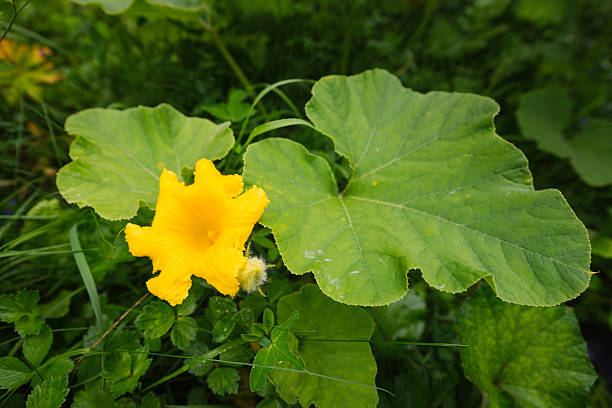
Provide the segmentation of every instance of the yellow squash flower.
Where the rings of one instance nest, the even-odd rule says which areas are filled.
[[[244,244],[269,202],[265,193],[261,188],[254,186],[242,194],[243,184],[241,175],[221,175],[210,160],[200,159],[195,166],[195,182],[191,185],[185,186],[172,171],[164,170],[161,175],[156,211],[151,227],[142,227],[128,223],[125,232],[130,252],[135,256],[149,256],[153,263],[153,272],[160,271],[159,275],[147,281],[147,286],[150,292],[174,306],[181,303],[187,297],[193,275],[203,278],[223,294],[235,295],[241,286],[237,276],[247,267],[248,261],[244,254]]]

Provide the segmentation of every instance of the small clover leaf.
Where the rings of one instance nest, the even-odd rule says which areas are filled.
[[[28,397],[26,403],[26,408],[60,408],[64,401],[69,391],[68,386],[68,379],[67,375],[62,377],[52,377],[44,381],[39,385],[36,386]]]
[[[33,335],[38,334],[43,324],[43,320],[40,311],[40,307],[38,306],[39,296],[38,291],[29,290],[24,288],[15,294],[8,294],[0,295],[0,319],[7,323],[14,323],[16,331],[23,337],[29,335]]]
[[[185,316],[179,316],[175,322],[171,332],[171,340],[173,344],[178,348],[182,350],[187,350],[192,342],[196,337],[198,328],[196,322],[193,318]]]
[[[33,374],[32,370],[23,362],[19,359],[14,357],[0,357],[0,389],[6,389],[11,391],[28,382]]]
[[[264,387],[267,373],[271,371],[273,366],[280,365],[287,361],[294,369],[300,370],[304,368],[304,364],[303,360],[295,355],[290,349],[289,339],[290,331],[294,323],[299,317],[299,313],[295,310],[288,319],[282,324],[272,329],[270,345],[259,350],[253,362],[254,365],[250,374],[250,386],[252,391],[256,391]],[[268,315],[268,323],[271,319]],[[272,316],[272,323],[274,321]]]
[[[53,336],[51,328],[46,324],[43,325],[39,333],[35,335],[27,336],[23,339],[22,351],[26,359],[34,366],[39,366],[45,358],[51,347],[53,340]]]
[[[175,321],[175,314],[171,307],[166,302],[154,301],[143,308],[142,312],[138,316],[135,321],[135,325],[140,329],[144,331],[144,337],[151,338],[158,338],[169,332]]]
[[[217,367],[207,375],[207,383],[212,392],[220,396],[235,394],[238,390],[238,385],[240,378],[238,371],[236,369],[228,367]]]

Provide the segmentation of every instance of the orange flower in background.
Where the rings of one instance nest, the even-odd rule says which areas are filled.
[[[243,184],[241,175],[221,175],[210,160],[200,159],[195,166],[195,182],[191,185],[185,186],[172,171],[164,170],[160,178],[160,186],[155,215],[151,227],[142,227],[128,223],[125,232],[130,252],[135,256],[149,256],[153,263],[153,272],[160,271],[159,275],[147,281],[147,286],[150,292],[174,306],[181,303],[187,297],[193,275],[203,278],[223,294],[235,296],[240,286],[238,275],[247,266],[247,259],[244,255],[244,244],[269,202],[265,193],[261,188],[254,186],[242,194]]]
[[[0,86],[7,89],[3,90],[5,98],[9,104],[13,104],[17,102],[23,93],[36,100],[42,100],[42,89],[39,84],[44,83],[51,84],[63,79],[63,75],[52,70],[55,66],[45,58],[51,54],[51,50],[47,47],[43,47],[35,45],[20,44],[5,38],[0,43]]]

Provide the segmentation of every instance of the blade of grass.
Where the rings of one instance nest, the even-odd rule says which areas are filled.
[[[248,122],[255,108],[265,95],[284,85],[292,84],[297,83],[314,83],[314,81],[306,79],[289,79],[285,80],[282,80],[267,86],[263,90],[258,93],[249,110],[242,124],[236,143],[239,144],[241,143],[248,124]]]
[[[49,135],[51,139],[52,145],[53,150],[55,154],[58,166],[60,168],[65,160],[65,157],[63,153],[59,148],[51,120],[48,111],[47,106],[43,100],[40,101],[41,105],[44,116],[45,121],[47,125]]]
[[[95,314],[98,326],[101,327],[102,315],[98,292],[88,264],[81,247],[78,235],[77,224],[74,224],[69,231],[69,239],[71,248],[76,263],[91,302],[94,313]]]
[[[256,127],[249,135],[243,147],[246,148],[255,137],[262,134],[276,129],[292,126],[300,125],[312,128],[316,131],[316,128],[309,122],[302,119],[296,118],[287,118],[273,121],[265,123]]]

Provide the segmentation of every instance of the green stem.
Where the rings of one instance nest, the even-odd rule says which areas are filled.
[[[28,0],[25,4],[18,9],[17,9],[15,4],[13,2],[12,4],[13,10],[13,14],[7,26],[7,27],[0,37],[0,41],[2,41],[11,29],[19,13],[29,4],[31,0]]]
[[[241,339],[237,339],[226,343],[194,359],[204,361],[211,359],[219,355],[245,343],[245,341]],[[142,392],[145,392],[175,377],[187,371],[191,368],[191,364],[184,364],[182,367],[167,375],[163,377],[157,381],[143,389]]]
[[[241,83],[251,95],[255,96],[255,91],[253,86],[229,51],[213,26],[209,23],[201,21],[202,26],[210,35],[217,48]],[[267,110],[261,103],[258,107],[263,115],[267,115]]]

